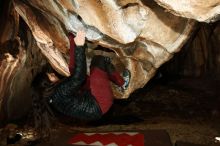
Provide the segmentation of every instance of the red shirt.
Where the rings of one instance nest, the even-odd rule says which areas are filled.
[[[102,69],[97,68],[93,68],[90,73],[90,89],[92,94],[96,99],[100,107],[103,114],[107,112],[112,105],[113,101],[113,93],[110,84],[109,80],[108,75],[106,72],[101,70]]]
[[[124,84],[124,80],[120,75],[117,71],[116,73],[116,71],[110,74],[109,74],[101,69],[96,67],[95,67],[91,69],[89,78],[88,76],[85,84],[82,88],[82,90],[90,90],[92,95],[96,98],[96,100],[100,107],[103,114],[107,112],[112,105],[113,103],[113,94],[110,83],[110,79],[112,81],[119,86],[121,86]],[[70,54],[69,69],[71,74],[75,66],[74,50],[76,46],[75,47],[74,36],[73,34],[69,34],[70,46]]]
[[[112,81],[119,86],[121,86],[124,84],[124,80],[120,75],[118,72],[114,72],[111,74],[110,75],[106,72],[96,67],[92,69],[91,68],[90,76],[87,76],[87,80],[83,87],[82,86],[82,90],[90,90],[92,95],[94,96],[96,100],[100,107],[103,114],[107,112],[112,105],[113,103],[113,94],[110,83],[110,79]]]

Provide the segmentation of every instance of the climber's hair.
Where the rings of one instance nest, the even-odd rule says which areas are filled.
[[[45,65],[44,67],[43,65],[42,71],[36,75],[33,81],[32,82],[32,88],[37,92],[39,93],[37,94],[41,94],[39,95],[43,97],[41,98],[46,98],[52,94],[53,92],[53,90],[57,83],[54,83],[50,81],[48,76],[47,73],[53,73],[57,76],[59,77],[57,78],[63,78],[62,76],[57,73],[53,69],[50,65]]]

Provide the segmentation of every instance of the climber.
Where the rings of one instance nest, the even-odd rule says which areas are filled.
[[[113,93],[110,85],[110,81],[114,82],[117,85],[124,90],[126,90],[128,86],[130,78],[130,72],[126,69],[123,73],[123,77],[116,71],[114,66],[111,62],[111,58],[99,55],[95,55],[92,59],[90,67],[90,76],[87,76],[87,68],[85,51],[86,47],[85,40],[85,31],[78,31],[75,38],[72,33],[69,33],[70,49],[70,56],[69,69],[71,76],[65,79],[56,86],[53,92],[48,99],[49,104],[55,109],[61,113],[68,116],[80,119],[87,120],[95,120],[101,118],[110,108],[113,103]],[[53,81],[58,81],[55,77]]]

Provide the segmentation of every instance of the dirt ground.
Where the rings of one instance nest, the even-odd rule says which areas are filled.
[[[112,109],[105,118],[105,119],[99,122],[96,122],[96,129],[109,130],[119,130],[117,129],[130,130],[165,129],[169,134],[173,143],[178,140],[200,144],[210,144],[214,142],[214,136],[220,136],[220,85],[220,80],[200,79],[194,79],[186,78],[184,79],[173,80],[171,79],[167,80],[161,79],[151,82],[145,87],[135,92],[128,100],[122,101],[116,101]]]
[[[191,78],[179,79],[161,79],[157,79],[149,83],[143,88],[133,93],[129,99],[116,101],[111,109],[101,120],[93,122],[85,122],[61,118],[55,122],[55,126],[51,129],[52,137],[56,138],[65,143],[67,137],[78,131],[92,132],[97,131],[103,132],[110,131],[120,131],[124,130],[128,131],[156,129],[165,129],[169,134],[173,144],[177,141],[191,142],[197,144],[204,144],[209,145],[215,143],[214,138],[220,135],[220,80],[200,79]],[[47,145],[48,141],[38,145]],[[2,131],[4,130],[0,130],[1,137],[4,137]],[[20,124],[21,127],[25,125]],[[4,141],[4,138],[0,139]]]

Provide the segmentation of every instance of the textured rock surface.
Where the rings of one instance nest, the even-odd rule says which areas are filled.
[[[29,43],[27,48],[25,48],[21,45],[21,41],[19,40],[15,40],[14,42],[10,42],[8,43],[13,43],[13,45],[17,45],[16,48],[12,48],[14,49],[18,49],[18,54],[12,54],[6,53],[5,52],[4,57],[1,61],[0,74],[0,81],[1,85],[0,92],[0,99],[1,103],[0,108],[4,110],[2,111],[8,114],[3,116],[5,116],[9,119],[15,119],[25,115],[28,111],[32,104],[31,92],[30,91],[31,83],[33,78],[36,74],[41,68],[42,65],[46,63],[45,60],[41,54],[39,49],[36,45],[36,42],[34,45],[34,40],[29,40],[30,43]],[[29,34],[30,36],[30,31]]]
[[[178,0],[180,1],[172,0],[155,0],[158,4],[164,7],[170,11],[174,14],[176,14],[176,15],[188,18],[193,19],[204,22],[212,22],[216,21],[220,19],[220,0],[210,0],[206,1],[202,0]]]
[[[39,47],[55,69],[60,73],[66,76],[69,75],[66,57],[64,56],[68,55],[68,41],[66,36],[68,31],[75,31],[83,27],[87,32],[87,39],[96,44],[98,44],[108,48],[115,52],[115,56],[113,59],[118,66],[123,66],[131,70],[132,75],[130,87],[125,93],[120,93],[115,90],[116,97],[121,98],[126,98],[135,90],[144,86],[154,74],[159,66],[171,58],[173,53],[178,51],[187,39],[193,27],[193,21],[178,17],[166,12],[155,3],[150,3],[144,4],[140,1],[122,1],[104,0],[100,1],[94,0],[87,1],[83,0],[73,1],[64,0],[44,1],[31,0],[26,3],[21,2],[17,0],[15,3],[15,8],[18,13],[23,18],[30,28],[36,40]]]
[[[220,22],[217,22],[213,24],[200,24],[197,28],[193,35],[185,45],[180,52],[176,54],[174,58],[164,66],[163,65],[163,70],[165,74],[173,74],[173,76],[178,76],[199,77],[206,77],[218,79],[219,78],[220,70],[220,52],[219,48],[220,44]]]
[[[114,63],[120,71],[127,67],[131,72],[131,81],[127,90],[123,93],[118,91],[116,86],[112,85],[113,90],[116,98],[128,98],[131,93],[137,89],[143,87],[152,78],[159,67],[164,63],[173,57],[173,54],[179,51],[189,38],[195,27],[195,21],[173,15],[165,9],[159,6],[156,2],[148,0],[89,0],[48,0],[46,1],[32,0],[27,1],[15,0],[12,5],[8,5],[4,11],[7,17],[1,17],[7,20],[0,24],[4,29],[0,30],[1,49],[0,68],[0,108],[4,105],[8,116],[17,114],[21,116],[28,107],[28,103],[22,112],[16,104],[17,102],[30,101],[30,96],[29,92],[31,82],[36,73],[40,70],[44,60],[42,53],[54,69],[63,76],[69,76],[68,65],[68,54],[69,44],[67,35],[70,30],[75,33],[78,29],[85,28],[89,47],[87,53],[88,65],[90,60],[93,55],[98,53],[110,55]],[[105,47],[113,51],[111,54],[94,50],[97,45]],[[11,44],[11,42],[17,44],[17,49],[9,45],[2,45],[5,44]],[[36,66],[33,70],[31,66]],[[28,93],[24,96],[23,97],[23,93]],[[215,34],[219,31],[216,30]]]
[[[15,119],[25,115],[28,111],[31,106],[32,99],[30,93],[30,89],[31,83],[33,78],[40,69],[42,65],[46,63],[45,59],[41,54],[40,50],[37,46],[35,41],[30,31],[26,25],[22,25],[17,13],[9,4],[7,11],[10,13],[4,18],[4,22],[3,28],[0,32],[0,41],[1,39],[0,48],[0,125],[5,116],[9,119]]]

